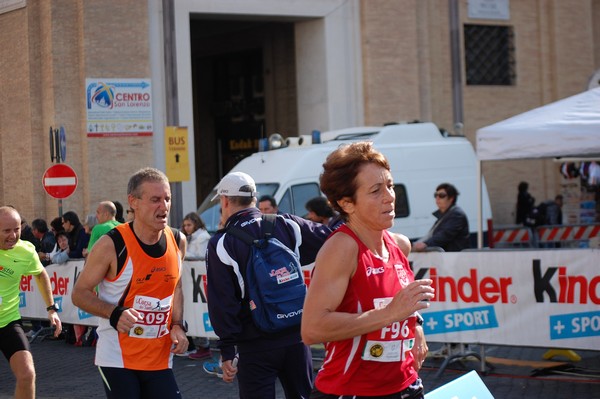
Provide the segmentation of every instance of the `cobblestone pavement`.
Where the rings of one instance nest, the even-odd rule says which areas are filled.
[[[575,398],[600,399],[600,376],[594,379],[568,374],[549,374],[542,376],[532,377],[532,371],[539,368],[566,363],[589,369],[590,372],[600,372],[600,351],[576,351],[582,358],[581,362],[571,363],[562,357],[546,361],[541,358],[546,350],[538,348],[485,346],[486,359],[490,363],[481,377],[496,399],[536,398],[553,399],[570,399]],[[66,345],[64,341],[38,340],[32,344],[32,351],[36,366],[37,376],[37,398],[46,399],[105,398],[99,374],[93,364],[94,348]],[[203,361],[196,361],[175,356],[174,363],[174,371],[184,399],[222,399],[237,398],[237,384],[228,384],[202,370]],[[440,373],[441,359],[428,358],[420,373],[428,392],[474,369],[479,371],[481,364],[472,357],[451,364]],[[14,389],[14,380],[7,361],[0,362],[0,399],[10,398]],[[314,350],[315,358],[322,356],[322,351]],[[430,350],[434,351],[439,344],[430,343]],[[283,398],[282,390],[278,388],[277,399]]]

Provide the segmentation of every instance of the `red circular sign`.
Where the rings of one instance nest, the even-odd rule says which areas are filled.
[[[46,192],[53,197],[59,199],[63,199],[69,197],[75,190],[77,186],[77,176],[72,168],[65,164],[56,164],[47,169],[44,174],[42,183]]]

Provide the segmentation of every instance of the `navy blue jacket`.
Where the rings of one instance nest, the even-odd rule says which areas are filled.
[[[228,227],[235,226],[242,229],[257,238],[261,236],[262,213],[255,207],[239,211],[229,218],[224,228],[216,233],[209,241],[206,260],[207,272],[207,293],[209,314],[212,326],[219,339],[218,344],[223,361],[234,359],[236,348],[239,353],[258,351],[287,346],[301,342],[300,329],[272,334],[266,334],[257,329],[253,322],[245,289],[245,271],[250,253],[250,246],[225,231]],[[332,231],[326,226],[289,214],[278,215],[273,235],[289,248],[296,251],[300,256],[300,261],[303,266],[314,262],[317,252]]]

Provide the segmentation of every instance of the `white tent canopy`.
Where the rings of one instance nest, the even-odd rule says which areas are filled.
[[[477,147],[477,156],[479,160],[496,160],[559,157],[587,156],[600,154],[600,88],[596,88],[523,113],[478,130],[476,135]]]
[[[504,120],[478,130],[476,136],[477,145],[479,198],[478,203],[479,208],[478,227],[478,247],[481,248],[483,243],[482,235],[483,230],[482,207],[481,161],[519,159],[526,159],[560,157],[575,157],[596,156],[600,155],[600,88],[595,88],[585,92],[551,103]]]

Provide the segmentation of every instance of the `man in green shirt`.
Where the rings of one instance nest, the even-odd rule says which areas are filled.
[[[55,327],[55,336],[59,335],[62,329],[61,322],[57,313],[58,309],[53,299],[50,279],[40,261],[34,245],[20,239],[21,229],[21,217],[15,209],[9,206],[0,206],[0,349],[9,362],[16,379],[15,398],[35,398],[35,370],[28,340],[23,330],[19,308],[20,299],[19,294],[22,276],[33,276],[39,291],[47,307],[48,317],[51,325]]]
[[[98,239],[116,226],[120,224],[115,218],[116,214],[116,207],[112,201],[103,201],[99,203],[96,212],[96,217],[99,223],[95,225],[92,230],[90,240],[87,249],[88,253],[90,252],[93,246]]]

